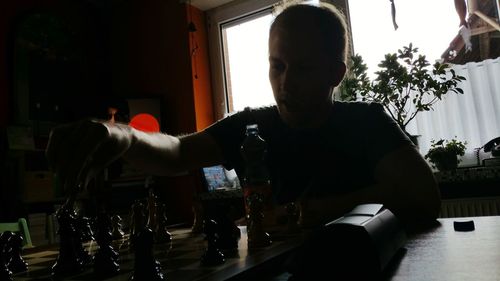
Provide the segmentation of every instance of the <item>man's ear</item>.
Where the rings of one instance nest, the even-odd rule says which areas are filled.
[[[346,66],[344,62],[336,62],[332,67],[332,85],[333,87],[337,87],[343,79],[346,72]]]

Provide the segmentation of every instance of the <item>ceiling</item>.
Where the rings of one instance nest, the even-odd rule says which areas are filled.
[[[235,0],[190,0],[185,0],[185,2],[190,2],[191,4],[192,5],[203,11],[205,11],[222,5],[231,2]]]

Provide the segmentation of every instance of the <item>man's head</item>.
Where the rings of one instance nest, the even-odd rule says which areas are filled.
[[[308,128],[320,126],[328,116],[331,106],[333,88],[339,84],[345,73],[345,65],[347,49],[347,31],[345,21],[342,16],[335,8],[319,7],[307,5],[295,5],[287,8],[277,16],[270,28],[269,45],[269,59],[270,63],[269,76],[270,80],[281,117],[289,126],[297,128]]]

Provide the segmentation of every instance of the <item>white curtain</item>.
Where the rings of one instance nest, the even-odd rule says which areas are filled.
[[[464,76],[467,80],[460,82],[459,87],[463,89],[464,94],[448,93],[443,99],[435,104],[434,110],[419,113],[415,119],[408,126],[408,132],[413,134],[420,135],[419,142],[419,148],[422,155],[428,152],[431,140],[450,139],[455,137],[459,140],[467,141],[467,154],[472,154],[475,148],[480,147],[493,138],[500,136],[500,57],[479,62],[473,62],[462,65],[453,65],[452,67],[458,75]]]

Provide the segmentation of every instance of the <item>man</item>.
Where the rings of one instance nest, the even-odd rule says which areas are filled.
[[[435,220],[440,204],[439,193],[430,168],[408,138],[378,104],[333,102],[333,90],[341,81],[346,71],[347,31],[344,19],[336,9],[295,4],[278,15],[270,28],[269,51],[269,76],[277,106],[244,110],[219,121],[203,131],[180,137],[163,134],[148,134],[135,130],[127,125],[93,121],[85,121],[56,128],[52,133],[47,149],[49,162],[66,188],[87,183],[91,177],[115,160],[121,157],[149,173],[160,175],[170,175],[201,167],[222,164],[229,168],[234,168],[241,178],[244,165],[239,149],[244,137],[246,124],[258,124],[262,136],[268,143],[268,163],[275,200],[278,204],[293,201],[301,201],[305,215],[304,225],[313,226],[336,218],[361,203],[382,203],[404,222],[413,224]]]

